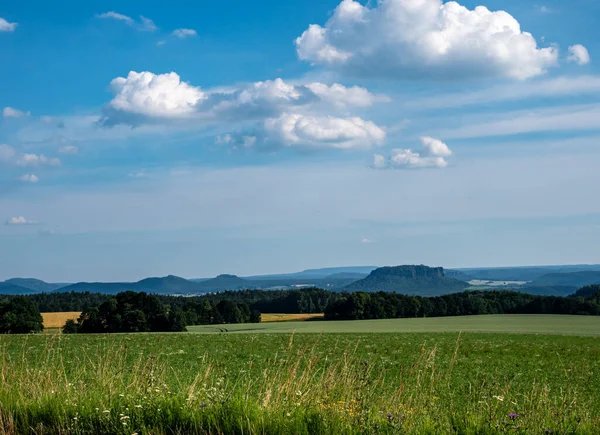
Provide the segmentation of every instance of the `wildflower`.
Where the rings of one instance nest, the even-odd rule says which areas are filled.
[[[110,413],[110,410],[105,410],[102,412],[106,414]]]
[[[77,417],[73,417],[73,420],[76,421],[79,419]]]
[[[544,432],[547,434],[553,434],[553,431],[552,431],[548,429]]]
[[[125,422],[122,423],[123,426],[127,426],[127,423]]]
[[[288,412],[287,414],[286,412],[286,416],[289,417],[292,415]]]
[[[198,406],[201,408],[203,408],[207,406],[207,404],[206,403],[202,403]]]
[[[515,413],[511,413],[510,415],[509,413],[509,417],[511,420],[515,420],[518,416],[519,415]]]
[[[96,411],[99,411],[99,408],[95,408]]]
[[[134,406],[139,409],[140,408],[142,408],[142,405],[138,405],[140,404]]]
[[[387,419],[391,421],[393,419],[393,415],[390,413],[387,414]]]
[[[124,397],[124,394],[119,394],[119,397]]]
[[[495,396],[497,395],[494,396],[492,397],[500,401],[504,401],[504,396]]]

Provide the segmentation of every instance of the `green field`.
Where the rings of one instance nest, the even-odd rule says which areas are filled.
[[[244,334],[195,334],[191,333],[88,335],[43,334],[24,336],[0,336],[0,434],[194,434],[519,434],[600,434],[600,339],[590,335],[598,333],[598,319],[573,317],[483,316],[478,318],[371,321],[347,323],[297,322],[317,330],[343,328],[356,333],[286,333],[289,322],[269,326],[280,332],[271,334],[262,329]],[[437,329],[508,330],[578,334],[585,336],[458,332],[399,332],[424,327]]]
[[[322,321],[276,322],[261,324],[209,325],[188,327],[188,331],[198,333],[233,332],[258,333],[292,332],[303,333],[355,333],[378,332],[382,333],[429,332],[485,332],[508,333],[547,334],[567,335],[600,336],[600,317],[583,316],[537,315],[489,315],[483,316],[394,319],[353,321],[338,321],[332,322]]]

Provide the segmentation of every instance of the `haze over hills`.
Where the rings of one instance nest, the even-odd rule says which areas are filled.
[[[497,268],[445,269],[422,266],[402,266],[377,268],[370,266],[338,267],[306,270],[295,273],[239,277],[235,275],[225,274],[216,277],[190,280],[175,276],[145,278],[136,282],[83,282],[72,284],[49,283],[33,278],[14,278],[0,283],[0,294],[28,294],[46,292],[95,292],[113,294],[128,290],[171,295],[191,295],[228,290],[251,289],[290,289],[310,286],[339,291],[393,291],[408,294],[425,296],[450,293],[470,288],[487,289],[510,289],[533,294],[563,296],[571,295],[580,287],[591,284],[600,284],[600,265],[570,265],[560,266]],[[483,284],[471,287],[469,283],[479,279]],[[488,285],[485,281],[497,281]]]

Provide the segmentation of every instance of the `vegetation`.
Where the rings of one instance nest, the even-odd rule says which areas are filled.
[[[172,332],[185,331],[186,326],[195,324],[252,323],[260,322],[260,312],[250,309],[247,304],[237,302],[230,300],[222,300],[217,303],[206,299],[201,302],[190,301],[180,298],[178,302],[185,302],[185,310],[176,304],[172,305],[163,303],[158,296],[129,291],[120,293],[113,297],[106,300],[98,307],[92,307],[83,311],[76,322],[72,318],[65,324],[64,333],[111,333],[134,332]]]
[[[7,434],[184,434],[479,434],[597,434],[600,430],[600,380],[596,338],[547,336],[464,334],[293,334],[221,334],[55,335],[11,336],[3,338],[0,353],[0,433]]]
[[[19,334],[38,332],[43,331],[43,320],[39,311],[33,302],[25,297],[19,296],[10,299],[6,302],[0,301],[0,333]]]
[[[582,288],[577,291],[574,295],[576,297],[588,297],[600,294],[600,284],[595,284],[597,285],[590,285]]]
[[[473,332],[523,334],[544,334],[600,337],[600,316],[533,315],[524,315],[485,315],[450,317],[392,319],[370,320],[328,321],[295,321],[262,323],[258,325],[241,324],[231,325],[206,325],[188,326],[188,332],[205,334],[226,333],[245,333],[249,332],[253,334],[274,333],[295,333],[300,334],[309,333],[320,334],[343,333],[357,333],[361,334],[370,333],[389,333],[400,334],[421,332],[426,333]]]
[[[391,293],[379,292],[374,294],[361,292],[347,294],[342,298],[332,302],[325,308],[325,320],[352,320],[398,318],[455,316],[493,314],[558,314],[581,315],[600,315],[600,293],[596,293],[586,297],[568,298],[530,295],[518,292],[498,291],[479,291],[458,293],[430,298],[402,295]]]

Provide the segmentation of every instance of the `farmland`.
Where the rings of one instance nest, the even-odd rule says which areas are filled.
[[[60,328],[64,325],[67,320],[71,319],[76,320],[80,316],[81,312],[57,312],[55,313],[41,313],[43,320],[44,328]]]
[[[574,334],[570,336],[463,332],[399,332],[409,329],[404,320],[425,321],[434,319],[398,319],[393,333],[387,321],[352,322],[352,329],[343,322],[289,322],[252,325],[274,329],[232,334],[170,333],[166,334],[60,335],[0,336],[0,433],[200,433],[395,434],[481,434],[504,433],[527,434],[594,434],[600,432],[600,338],[591,335],[599,330],[596,318],[525,316],[517,323],[517,319],[485,317],[462,319],[474,329],[487,330],[494,324],[516,329],[539,322],[538,331]],[[328,333],[273,331],[292,325],[321,326],[332,325]],[[452,319],[439,319],[446,325],[462,326]],[[336,333],[337,328],[347,328],[345,333]],[[192,327],[196,332],[206,327]]]

